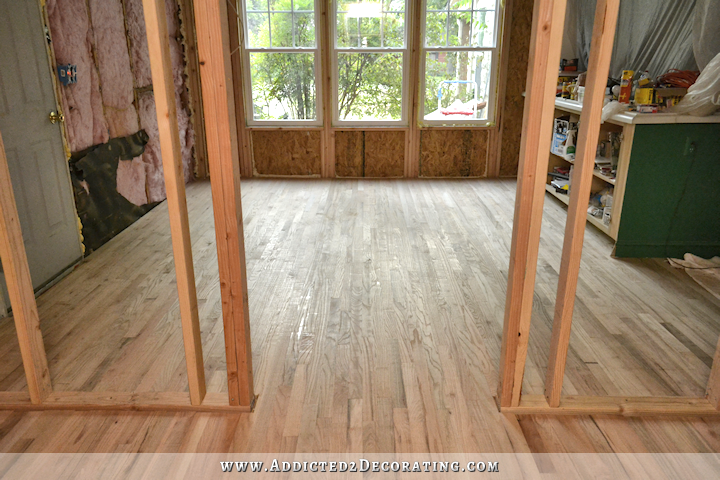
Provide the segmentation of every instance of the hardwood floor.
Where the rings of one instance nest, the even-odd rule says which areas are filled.
[[[0,452],[175,451],[298,452],[587,452],[720,451],[720,419],[632,419],[609,417],[521,417],[519,423],[498,413],[495,401],[515,186],[514,180],[431,180],[415,181],[254,179],[242,181],[255,384],[259,399],[253,414],[66,412],[0,412]],[[187,391],[187,384],[166,205],[162,204],[91,256],[72,273],[37,299],[54,390],[123,391]],[[703,395],[720,329],[720,302],[664,260],[612,260],[610,239],[588,226],[563,393],[586,395]],[[189,206],[208,391],[226,391],[220,296],[209,182],[188,185]],[[566,212],[563,204],[547,196],[524,393],[542,394]],[[0,392],[26,389],[14,328],[8,319],[0,321]]]

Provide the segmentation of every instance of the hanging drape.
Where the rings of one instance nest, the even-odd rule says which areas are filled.
[[[697,0],[695,11],[695,19],[693,29],[693,48],[695,57],[697,64],[701,70],[720,52],[720,0]]]
[[[683,70],[698,70],[693,49],[694,43],[693,31],[696,24],[695,8],[697,3],[710,9],[716,8],[714,13],[716,20],[714,25],[700,19],[700,23],[707,26],[707,31],[703,38],[713,36],[710,31],[719,27],[717,10],[720,0],[623,0],[620,4],[620,10],[610,70],[610,77],[619,78],[623,70],[648,71],[653,77],[661,74],[672,68]],[[575,4],[575,8],[568,10],[576,15],[578,51],[582,69],[586,68],[589,54],[596,0],[568,0]],[[700,40],[697,48],[703,50],[707,40]]]

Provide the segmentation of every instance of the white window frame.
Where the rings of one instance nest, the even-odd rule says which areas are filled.
[[[408,126],[409,97],[411,93],[409,87],[409,71],[411,51],[409,45],[410,33],[413,26],[408,0],[404,4],[404,47],[396,47],[369,48],[361,47],[338,47],[337,36],[337,0],[332,0],[330,6],[330,38],[331,58],[332,104],[333,126],[352,127],[379,127],[383,126],[398,127],[404,127]],[[339,115],[339,57],[340,53],[401,53],[403,56],[401,106],[401,118],[397,120],[340,120]]]
[[[322,56],[320,38],[322,26],[321,17],[321,0],[314,0],[315,40],[315,47],[248,47],[247,13],[246,0],[241,0],[240,5],[242,9],[241,15],[243,37],[241,42],[245,96],[247,125],[251,127],[256,126],[266,126],[270,127],[285,126],[323,126],[323,113]],[[250,53],[313,53],[315,60],[315,92],[316,96],[315,119],[311,120],[291,119],[282,120],[274,119],[270,120],[254,119],[254,102],[252,92],[252,81],[250,57]],[[280,13],[294,13],[291,11],[276,11]]]
[[[492,47],[477,47],[467,46],[439,47],[427,46],[426,30],[427,18],[427,0],[421,0],[422,6],[420,61],[419,76],[421,77],[418,102],[418,122],[424,126],[493,126],[495,122],[495,113],[497,102],[497,92],[498,70],[500,50],[500,43],[502,20],[504,16],[504,2],[500,0],[495,0],[496,8],[494,22],[494,42]],[[489,92],[487,104],[488,114],[486,119],[438,120],[426,120],[424,110],[426,90],[426,60],[428,52],[481,52],[484,51],[492,52]],[[457,10],[449,10],[453,12]]]

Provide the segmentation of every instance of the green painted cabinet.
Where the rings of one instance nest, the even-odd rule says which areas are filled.
[[[679,257],[688,252],[704,257],[720,256],[720,123],[677,124],[636,124],[628,168],[620,222],[616,242],[615,257]]]

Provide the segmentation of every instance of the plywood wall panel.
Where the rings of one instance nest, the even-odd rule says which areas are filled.
[[[509,49],[504,108],[501,127],[502,133],[499,175],[504,177],[517,175],[522,131],[524,104],[523,94],[526,82],[533,8],[534,4],[533,0],[512,0],[512,16],[509,31]]]
[[[420,138],[420,177],[486,177],[488,144],[488,130],[474,129],[476,130],[422,130]]]
[[[336,176],[341,177],[364,177],[364,132],[360,131],[335,131],[335,148]]]
[[[365,136],[365,177],[402,177],[404,173],[405,143],[405,138],[406,132],[402,131],[366,131]]]
[[[253,156],[255,172],[260,175],[280,175],[319,176],[321,172],[321,130],[277,130],[263,131],[255,130],[251,134]]]
[[[390,177],[402,177],[404,172],[405,150],[405,138],[406,132],[402,131],[335,131],[335,148],[336,176],[341,177],[373,177],[377,178]]]

